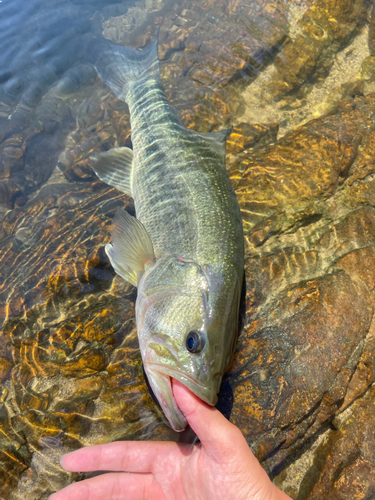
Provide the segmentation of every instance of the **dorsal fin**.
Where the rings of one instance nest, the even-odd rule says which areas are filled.
[[[232,131],[232,127],[230,128],[221,130],[207,133],[198,132],[194,131],[193,132],[203,139],[209,146],[217,152],[220,156],[225,157],[226,151],[226,142],[228,138]],[[190,128],[189,131],[193,131]]]

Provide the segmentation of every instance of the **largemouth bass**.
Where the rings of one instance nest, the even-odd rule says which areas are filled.
[[[146,375],[153,391],[173,429],[181,432],[188,423],[173,398],[171,378],[179,380],[206,403],[215,406],[223,375],[230,365],[235,347],[238,325],[238,315],[244,264],[244,251],[242,223],[238,202],[225,167],[225,147],[228,130],[209,133],[200,133],[186,128],[181,124],[176,111],[167,99],[160,79],[156,40],[148,50],[129,49],[102,39],[93,42],[88,49],[88,58],[94,65],[103,82],[122,100],[128,104],[131,122],[131,135],[133,148],[116,148],[98,155],[92,167],[100,179],[134,198],[136,218],[120,209],[113,219],[111,244],[106,245],[106,252],[115,271],[126,280],[138,287],[136,306],[136,320],[141,354]]]

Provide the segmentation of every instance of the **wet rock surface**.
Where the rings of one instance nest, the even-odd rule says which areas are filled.
[[[128,45],[143,46],[153,39],[159,26],[163,80],[169,97],[178,109],[185,124],[203,132],[234,124],[228,143],[227,167],[242,209],[246,250],[246,293],[243,328],[231,370],[225,378],[219,406],[241,430],[274,482],[296,500],[312,500],[357,498],[371,500],[375,492],[374,430],[375,336],[374,307],[375,271],[375,73],[372,68],[374,20],[367,3],[359,0],[348,2],[207,2],[176,4],[166,1],[107,5],[90,18],[91,30]],[[126,105],[116,99],[79,57],[42,90],[36,89],[12,101],[3,98],[0,104],[0,323],[0,498],[43,498],[82,475],[67,474],[58,466],[61,454],[84,445],[120,439],[182,439],[169,428],[162,413],[149,396],[143,377],[134,318],[135,289],[114,274],[102,247],[110,240],[111,219],[119,206],[134,213],[133,200],[100,182],[90,169],[90,155],[112,147],[130,145],[130,128]],[[244,89],[275,59],[274,73],[279,76],[269,82],[275,101],[283,99],[291,109],[317,78],[324,78],[337,52],[357,35],[367,15],[370,22],[368,43],[371,55],[363,62],[361,76],[335,99],[328,115],[307,122],[278,140],[279,123],[241,122]],[[293,34],[288,32],[291,8],[303,4],[306,10]],[[86,2],[72,3],[70,16]],[[311,68],[300,54],[308,54]],[[294,61],[283,68],[280,61]]]
[[[369,390],[375,379],[375,374],[372,360],[375,269],[375,251],[374,168],[369,151],[374,135],[374,124],[369,119],[375,96],[355,96],[343,102],[333,115],[308,124],[251,158],[247,153],[237,167],[243,173],[236,187],[244,217],[247,246],[246,274],[247,278],[247,321],[234,365],[228,379],[235,398],[230,419],[239,426],[271,475],[280,475],[280,469],[333,425],[334,418]],[[328,484],[320,485],[320,490],[310,483],[312,491],[286,490],[294,498],[319,498],[337,498],[328,496]],[[316,456],[325,477],[331,469],[331,461],[324,462],[317,449]],[[352,148],[350,165],[344,161],[347,144]],[[341,135],[339,123],[345,123],[345,136]],[[355,140],[360,134],[362,138],[356,147]],[[356,452],[360,455],[361,448],[358,440]],[[363,126],[363,117],[367,117],[367,127]],[[333,434],[342,432],[339,427]]]
[[[288,31],[287,10],[285,2],[279,0],[271,3],[264,0],[256,0],[249,3],[236,0],[227,2],[217,2],[210,0],[191,3],[177,3],[166,1],[152,3],[154,9],[139,23],[132,23],[133,30],[128,29],[129,13],[109,20],[104,24],[103,35],[115,41],[127,45],[142,46],[155,37],[159,24],[159,54],[161,61],[166,61],[162,66],[162,75],[165,80],[165,87],[168,97],[180,111],[185,125],[204,130],[211,130],[218,126],[231,125],[232,118],[241,108],[240,89],[249,84],[270,61],[280,49]],[[141,5],[130,9],[136,19],[138,10],[143,7]],[[151,16],[157,26],[150,25]]]
[[[288,94],[297,92],[302,96],[306,91],[306,86],[312,85],[322,78],[326,77],[333,63],[335,55],[340,49],[344,48],[363,26],[363,22],[367,19],[369,3],[364,0],[336,1],[323,0],[314,2],[307,10],[299,22],[300,28],[297,35],[286,44],[281,54],[275,58],[275,66],[278,74],[270,84],[270,92],[280,99]]]

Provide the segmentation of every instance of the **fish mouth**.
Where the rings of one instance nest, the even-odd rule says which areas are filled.
[[[158,370],[145,365],[144,366],[145,372],[146,372],[149,384],[153,392],[155,397],[159,403],[172,428],[176,431],[179,432],[183,431],[188,425],[186,418],[178,407],[178,406],[173,395],[172,382],[172,377],[167,374],[163,373]]]
[[[184,430],[188,424],[185,417],[179,408],[173,394],[172,383],[172,378],[176,379],[184,385],[194,394],[200,399],[213,406],[217,403],[218,381],[215,375],[207,376],[202,380],[194,374],[194,369],[189,363],[189,359],[185,359],[186,365],[184,367],[184,360],[181,361],[178,347],[174,339],[160,332],[153,334],[142,353],[143,365],[150,386],[155,397],[159,403],[172,428],[179,433]]]
[[[175,431],[180,432],[184,430],[188,424],[186,419],[177,404],[173,395],[172,384],[172,378],[178,380],[199,398],[213,406],[217,401],[217,395],[212,396],[212,392],[187,373],[181,372],[177,369],[157,364],[145,364],[144,368],[146,372],[148,380],[152,390],[171,426]]]

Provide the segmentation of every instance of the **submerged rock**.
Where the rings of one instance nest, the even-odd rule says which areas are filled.
[[[273,480],[293,498],[303,500],[362,498],[370,500],[375,490],[373,442],[375,362],[374,296],[375,278],[375,124],[373,117],[375,94],[373,72],[366,70],[328,115],[309,122],[277,140],[278,124],[238,123],[228,140],[227,166],[241,206],[246,240],[246,293],[243,325],[235,358],[223,385],[219,406],[241,430]],[[130,143],[129,119],[125,107],[98,80],[92,85],[91,69],[83,65],[68,73],[38,102],[34,113],[22,126],[6,119],[7,106],[3,106],[0,198],[0,320],[4,330],[0,338],[0,496],[8,499],[43,498],[82,475],[67,474],[58,466],[61,454],[80,446],[120,439],[181,439],[168,426],[164,417],[149,395],[143,377],[134,318],[135,289],[115,275],[102,248],[110,239],[111,220],[118,206],[135,213],[131,199],[97,180],[89,166],[91,154]],[[304,89],[305,81],[298,67],[298,44],[282,44],[288,28],[284,2],[271,4],[259,1],[246,5],[241,2],[200,2],[198,7],[178,4],[169,12],[169,2],[148,2],[147,31],[137,10],[131,11],[142,31],[120,30],[125,8],[119,3],[119,18],[105,20],[103,28],[136,46],[153,39],[155,26],[161,25],[160,40],[167,94],[178,108],[186,125],[205,131],[239,121],[242,87],[250,82],[248,63],[255,59],[259,46],[268,47],[270,59],[258,61],[261,72],[280,49],[280,59],[288,53],[297,59],[284,78],[285,83],[297,82],[290,100],[298,100],[298,89]],[[307,18],[324,27],[331,14],[332,47],[326,47],[327,61],[315,60],[320,78],[335,53],[358,30],[368,5],[358,0],[341,5],[314,1],[301,24],[301,36],[305,36]],[[318,54],[324,39],[310,36],[312,54]],[[256,7],[259,31],[250,23]],[[233,30],[242,18],[246,22],[240,34]]]
[[[281,55],[275,58],[275,66],[278,74],[270,84],[270,91],[280,99],[290,93],[297,92],[303,95],[306,91],[306,87],[310,87],[319,80],[327,76],[335,58],[335,54],[349,43],[361,29],[367,17],[369,3],[365,0],[316,0],[305,13],[299,22],[301,28],[295,38],[287,43]]]
[[[277,475],[323,432],[331,428],[336,417],[356,400],[364,395],[375,380],[375,365],[369,359],[373,346],[373,326],[375,271],[375,166],[372,161],[375,132],[375,123],[368,119],[375,101],[374,95],[352,97],[341,103],[334,114],[307,124],[268,148],[253,155],[244,155],[237,166],[239,171],[245,170],[237,184],[237,191],[244,217],[247,246],[246,274],[247,278],[247,295],[246,324],[232,370],[227,381],[233,391],[232,421],[241,428],[257,455],[271,475]],[[318,448],[314,455],[320,464],[320,473],[324,476],[331,474],[331,461],[323,461]],[[289,492],[293,497],[310,499],[304,483],[304,493],[297,488]],[[312,498],[333,498],[327,488],[323,494]],[[311,492],[316,490],[310,477]],[[361,455],[360,444],[355,455]]]

